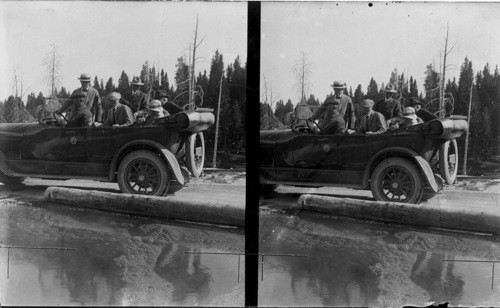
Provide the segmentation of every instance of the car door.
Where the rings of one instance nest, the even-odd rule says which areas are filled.
[[[87,141],[86,145],[87,149],[87,156],[89,163],[91,163],[93,168],[92,172],[98,176],[107,176],[108,174],[110,165],[113,158],[118,149],[118,134],[119,128],[113,127],[104,127],[89,127],[87,130]]]

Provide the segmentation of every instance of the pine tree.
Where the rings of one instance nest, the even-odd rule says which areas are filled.
[[[97,93],[101,94],[102,90],[99,84],[99,81],[97,76],[95,76],[93,83],[93,88],[94,88],[99,92]]]
[[[126,74],[123,69],[120,77],[118,81],[118,85],[116,90],[122,94],[126,93],[130,91],[131,91],[130,83],[129,82],[129,78],[127,74]]]
[[[114,83],[113,85],[113,81],[112,77],[110,77],[107,82],[105,88],[105,94],[107,95],[116,90]]]
[[[461,67],[459,79],[458,83],[458,87],[457,94],[455,98],[455,103],[454,114],[463,115],[468,115],[469,98],[470,88],[473,81],[474,75],[472,66],[472,62],[466,57]]]
[[[367,88],[366,98],[370,99],[375,100],[379,97],[379,93],[378,88],[376,81],[372,77]]]
[[[434,64],[429,64],[425,73],[426,76],[424,82],[425,99],[427,104],[427,109],[433,112],[439,110],[439,77],[438,73],[434,68]]]
[[[188,68],[183,57],[177,59],[176,69],[177,68],[175,76],[176,88],[174,95],[175,95],[175,99],[177,104],[181,106],[187,105],[189,100],[188,93],[188,87],[189,75]]]
[[[363,100],[364,94],[362,90],[362,86],[359,83],[354,93],[353,99],[353,103],[355,104],[359,104]]]

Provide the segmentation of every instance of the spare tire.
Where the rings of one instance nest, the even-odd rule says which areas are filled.
[[[450,185],[454,183],[457,177],[458,169],[458,147],[455,139],[451,141],[447,141],[441,145],[439,152],[440,156],[439,157],[439,172],[441,176],[444,180],[446,184]]]
[[[201,174],[203,170],[205,155],[205,148],[204,137],[202,132],[198,132],[193,134],[188,138],[186,146],[186,161],[188,169],[191,173],[193,177],[198,178]]]

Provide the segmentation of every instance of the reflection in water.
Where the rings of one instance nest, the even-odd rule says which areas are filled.
[[[430,301],[452,301],[463,296],[463,291],[465,283],[461,277],[456,275],[454,269],[457,263],[449,262],[443,262],[442,259],[447,259],[446,256],[438,252],[425,251],[418,254],[416,262],[414,263],[410,277],[416,284],[424,289],[429,293]]]
[[[171,283],[173,287],[173,300],[177,303],[184,303],[190,295],[196,299],[195,303],[202,302],[209,294],[209,283],[211,280],[210,272],[205,267],[201,265],[201,254],[184,253],[185,251],[194,252],[199,252],[199,249],[194,250],[189,247],[175,243],[167,243],[164,247],[155,264],[154,270],[158,275]]]

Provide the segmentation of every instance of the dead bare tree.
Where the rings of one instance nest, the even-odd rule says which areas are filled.
[[[54,44],[52,44],[52,50],[47,54],[42,63],[46,70],[46,76],[44,77],[44,81],[51,89],[51,97],[56,97],[56,89],[59,87],[62,77],[60,74],[62,56],[57,53],[57,46]]]
[[[300,102],[305,101],[307,93],[312,85],[309,81],[311,74],[311,69],[312,65],[307,59],[307,54],[303,50],[301,53],[301,57],[292,68],[292,71],[295,75],[297,81],[293,87],[301,96]]]
[[[440,67],[441,72],[440,75],[441,81],[440,79],[440,84],[439,113],[439,117],[444,117],[445,113],[445,107],[444,109],[445,101],[445,90],[446,70],[452,65],[447,65],[447,57],[451,52],[457,43],[455,42],[453,46],[448,51],[449,26],[449,22],[447,22],[447,27],[444,51],[442,55],[443,63],[442,62],[442,67]]]
[[[190,46],[190,50],[189,59],[190,57],[189,78],[188,90],[189,92],[189,109],[191,110],[195,108],[195,101],[194,103],[195,95],[195,66],[196,62],[201,58],[196,58],[196,50],[201,44],[206,36],[206,35],[203,37],[199,43],[197,43],[198,29],[198,16],[197,14],[196,20],[196,24],[193,43],[192,46],[192,57],[191,54],[191,44]]]

